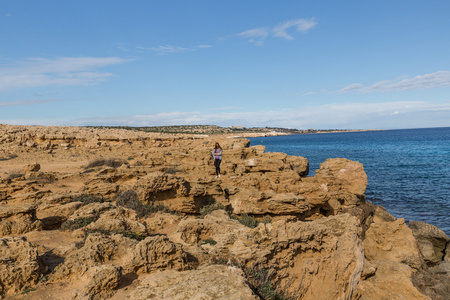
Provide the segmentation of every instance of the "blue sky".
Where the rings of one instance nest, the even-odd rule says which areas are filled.
[[[0,0],[0,123],[28,125],[101,125],[146,126],[202,124],[282,127],[302,129],[369,129],[410,128],[450,126],[450,1],[421,0],[397,1],[263,1],[212,1],[88,0],[68,1]]]

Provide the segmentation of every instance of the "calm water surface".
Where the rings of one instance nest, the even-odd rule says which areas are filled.
[[[251,145],[266,145],[266,152],[283,152],[290,155],[302,156],[308,158],[310,165],[310,176],[314,175],[315,170],[328,158],[346,158],[362,163],[369,179],[366,194],[367,200],[384,207],[396,217],[404,218],[408,221],[423,221],[437,226],[450,235],[450,127],[436,128],[359,132],[296,135],[275,137],[251,138]]]

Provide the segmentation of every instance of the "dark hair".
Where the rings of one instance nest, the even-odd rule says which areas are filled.
[[[215,143],[215,148],[213,149],[220,149],[218,148],[222,149],[221,148],[218,142]]]

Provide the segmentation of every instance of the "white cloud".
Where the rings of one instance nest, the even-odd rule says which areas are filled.
[[[38,58],[33,58],[13,63],[13,65],[8,67],[0,68],[0,91],[4,90],[55,85],[94,85],[106,80],[113,75],[112,73],[95,71],[96,69],[119,64],[130,61],[125,59],[114,57],[65,57],[56,59]]]
[[[293,37],[286,32],[293,27],[294,27],[297,32],[305,32],[317,25],[317,23],[313,18],[311,19],[298,19],[286,21],[280,24],[273,28],[273,32],[274,36],[289,40],[293,39]]]
[[[66,120],[0,120],[0,123],[16,124],[65,125],[81,126],[88,125],[154,126],[169,125],[185,125],[214,124],[222,126],[242,125],[248,127],[268,126],[273,127],[282,127],[302,129],[314,128],[319,129],[385,129],[402,128],[441,127],[450,126],[450,102],[441,104],[422,101],[406,101],[402,102],[364,103],[342,103],[317,106],[311,106],[293,109],[271,110],[266,110],[246,112],[241,111],[229,112],[220,111],[214,112],[173,112],[153,114],[128,116],[112,116]]]
[[[42,99],[40,100],[24,100],[18,101],[4,102],[0,102],[0,107],[15,106],[22,106],[40,104],[53,102],[60,101],[56,99]]]
[[[439,71],[437,72],[411,78],[400,79],[388,81],[388,80],[375,83],[369,86],[365,86],[361,84],[357,83],[352,84],[338,91],[338,93],[346,93],[350,92],[363,93],[386,92],[397,91],[418,90],[429,89],[439,87],[450,87],[450,71]]]
[[[272,36],[285,39],[286,40],[291,40],[295,38],[291,34],[287,33],[293,29],[297,32],[305,33],[306,32],[317,25],[317,23],[314,18],[309,19],[297,19],[286,21],[270,29],[267,27],[258,28],[245,31],[236,35],[245,38],[250,42],[260,46],[262,45],[267,37]]]
[[[264,43],[264,40],[268,37],[269,33],[268,29],[266,28],[256,28],[239,33],[238,36],[248,39],[248,41],[257,45],[260,46]]]

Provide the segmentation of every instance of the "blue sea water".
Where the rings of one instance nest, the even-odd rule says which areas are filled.
[[[266,152],[283,152],[287,154],[305,157],[309,160],[310,166],[309,176],[313,176],[316,169],[328,158],[345,158],[361,162],[368,177],[368,184],[365,197],[374,204],[384,206],[389,213],[398,218],[403,218],[407,221],[423,221],[434,225],[440,228],[450,236],[450,127],[440,128],[410,129],[398,130],[309,134],[256,138],[250,138],[252,146],[257,145],[266,145]]]

